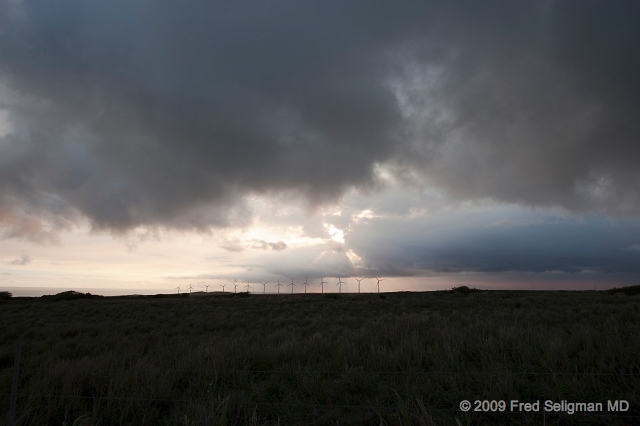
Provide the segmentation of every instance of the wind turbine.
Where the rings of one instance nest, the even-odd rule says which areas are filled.
[[[291,284],[288,285],[291,286],[291,293],[293,294],[294,287],[298,285],[295,285],[293,282],[293,277],[292,280]]]
[[[339,280],[337,284],[335,285],[338,286],[339,284],[339,293],[341,293],[341,284],[345,282],[342,282],[340,277],[339,276]]]
[[[275,286],[278,287],[278,294],[280,294],[280,287],[283,285],[279,282],[279,278],[278,280],[278,284]]]
[[[189,293],[191,293],[191,291],[193,288],[191,284],[189,286]]]
[[[266,284],[269,282],[265,282],[263,283],[259,283],[263,285],[263,294],[265,294],[266,288]]]
[[[321,278],[321,283],[320,283],[322,290],[321,292],[323,293],[323,284],[327,282],[324,282],[322,276]]]
[[[249,289],[251,288],[249,281],[248,279],[247,284],[245,287],[247,288],[247,293],[249,293]]]
[[[377,277],[373,277],[377,280],[377,285],[378,293],[380,293],[380,282],[386,280],[384,279],[378,279]]]
[[[179,285],[175,288],[178,290],[178,294],[180,294],[180,285]]]
[[[305,278],[305,282],[301,284],[305,286],[305,295],[307,292],[307,288],[309,285],[307,282],[307,278]]]
[[[229,282],[225,283],[224,285],[220,285],[222,288],[224,293],[225,291],[225,287],[228,283]]]
[[[208,292],[208,288],[210,285],[211,284],[206,284],[204,285],[206,288],[206,292]]]
[[[357,282],[358,280],[358,293],[360,293],[360,285],[361,281],[365,278],[357,279],[359,278],[354,278]]]
[[[239,286],[239,284],[236,284],[235,282],[233,283],[234,287],[234,293],[237,293],[237,286]]]

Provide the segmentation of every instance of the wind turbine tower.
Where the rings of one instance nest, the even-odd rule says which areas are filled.
[[[365,278],[357,279],[359,278],[354,278],[357,282],[358,280],[358,293],[360,293],[360,287],[361,281]]]
[[[340,277],[339,276],[339,280],[337,284],[335,285],[338,286],[339,286],[339,293],[341,293],[341,284],[345,282],[342,282]]]
[[[204,285],[206,289],[206,292],[208,292],[208,288],[210,285],[211,284],[206,284]]]
[[[323,293],[323,284],[327,282],[324,282],[323,278],[321,278],[321,283],[320,283],[322,291],[321,289],[321,293]]]
[[[225,287],[228,283],[228,282],[223,285],[219,285],[222,287],[223,292],[225,292]]]
[[[275,286],[278,287],[278,294],[280,294],[280,287],[283,285],[279,282],[279,278],[278,280],[278,284]]]
[[[247,293],[251,292],[249,291],[251,287],[248,279],[247,283],[248,284],[244,287],[247,288]]]
[[[377,277],[373,277],[377,280],[377,285],[378,293],[380,293],[380,282],[385,280],[383,279],[378,279]]]
[[[235,282],[233,283],[234,287],[234,293],[237,293],[237,288],[239,285],[240,284],[236,284]]]
[[[291,284],[288,285],[291,286],[291,294],[293,294],[294,287],[298,285],[296,285],[294,284],[293,279],[292,277],[292,281]]]
[[[263,294],[265,294],[266,288],[266,284],[269,282],[262,282],[264,283],[259,283],[263,285]]]
[[[305,287],[305,295],[307,292],[307,288],[309,285],[307,281],[307,278],[305,278],[305,282],[301,285],[304,285]]]
[[[189,292],[190,294],[193,288],[191,284],[189,286]]]
[[[178,290],[178,294],[180,294],[180,285],[179,285],[175,288]]]

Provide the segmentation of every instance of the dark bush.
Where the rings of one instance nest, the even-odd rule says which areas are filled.
[[[451,293],[458,293],[466,295],[467,294],[480,291],[481,290],[469,288],[468,286],[458,286],[460,287],[455,287],[450,290]]]
[[[44,295],[40,297],[45,300],[56,301],[73,300],[93,298],[101,298],[104,296],[94,295],[87,293],[83,293],[75,291],[66,291],[64,292],[58,293],[54,295]]]
[[[0,300],[8,300],[12,298],[12,293],[7,291],[0,291]]]
[[[636,286],[631,286],[620,288],[614,288],[607,291],[608,294],[612,295],[618,293],[623,293],[629,296],[635,295],[639,295],[640,293],[640,285],[634,285]]]
[[[119,299],[151,299],[174,298],[185,298],[189,297],[189,293],[164,293],[166,294],[143,295],[130,295],[110,296],[107,297],[112,300]],[[93,296],[96,297],[104,297],[102,296]]]

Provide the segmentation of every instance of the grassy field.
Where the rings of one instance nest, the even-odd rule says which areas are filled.
[[[72,300],[14,299],[0,302],[0,404],[4,413],[9,411],[15,344],[20,339],[22,343],[16,424],[25,425],[166,425],[308,425],[514,425],[640,425],[640,390],[640,296],[612,295],[602,292],[565,292],[489,291],[466,294],[446,292],[345,295],[261,295],[154,298],[101,298]],[[537,401],[604,402],[605,412],[593,414],[486,412],[461,412],[457,405],[463,400]],[[606,400],[627,399],[631,408],[617,417],[606,411]]]

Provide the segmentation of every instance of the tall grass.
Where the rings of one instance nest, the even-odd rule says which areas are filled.
[[[541,401],[605,402],[609,399],[628,399],[632,409],[625,415],[640,415],[640,341],[639,337],[640,297],[590,292],[479,292],[467,294],[438,292],[388,294],[384,299],[374,295],[342,295],[341,299],[317,295],[140,299],[109,298],[66,301],[13,300],[0,303],[0,405],[8,410],[15,341],[22,340],[18,412],[19,425],[67,424],[102,425],[121,424],[191,424],[214,425],[253,424],[379,424],[399,425],[502,424],[593,425],[635,424],[633,418],[568,414],[461,413],[457,407],[461,399]]]

